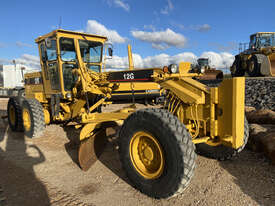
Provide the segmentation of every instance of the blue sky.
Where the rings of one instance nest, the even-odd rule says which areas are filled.
[[[34,42],[35,38],[57,28],[61,17],[61,28],[71,30],[80,30],[93,33],[102,33],[112,38],[115,50],[114,65],[121,66],[126,62],[125,57],[127,53],[126,47],[128,43],[132,44],[138,66],[152,66],[164,58],[169,58],[161,64],[177,61],[182,57],[184,61],[196,57],[209,56],[215,67],[227,67],[233,60],[235,55],[238,51],[238,42],[248,42],[250,34],[260,31],[274,31],[275,25],[275,0],[266,1],[210,0],[206,1],[200,0],[194,1],[172,0],[86,0],[79,1],[61,0],[34,1],[10,0],[1,2],[0,15],[1,34],[0,43],[0,63],[13,59],[20,59],[24,62],[35,60],[38,55],[38,51]]]

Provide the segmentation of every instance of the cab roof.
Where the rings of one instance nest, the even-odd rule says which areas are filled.
[[[55,30],[49,33],[42,36],[40,36],[36,39],[35,40],[36,44],[37,43],[49,37],[55,36],[55,35],[59,33],[75,35],[79,36],[94,37],[103,39],[107,40],[107,37],[98,35],[90,34],[82,32],[70,31],[68,30],[59,29]]]
[[[253,36],[257,34],[275,34],[275,32],[258,32],[253,34],[249,35],[252,36]]]

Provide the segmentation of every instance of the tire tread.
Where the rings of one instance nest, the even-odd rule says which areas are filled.
[[[34,99],[25,99],[24,103],[23,101],[23,106],[28,107],[31,113],[32,113],[31,118],[32,118],[31,120],[33,123],[33,128],[31,128],[31,132],[30,134],[26,134],[26,131],[25,133],[28,137],[32,138],[36,138],[40,137],[43,133],[45,129],[45,125],[44,114],[43,108],[41,104],[38,100]]]
[[[122,138],[124,129],[130,125],[134,121],[143,121],[140,119],[147,117],[151,117],[153,116],[158,118],[162,124],[160,127],[165,128],[169,128],[173,134],[174,138],[170,141],[176,141],[177,147],[175,147],[179,156],[183,158],[182,161],[178,161],[183,165],[179,165],[179,168],[183,168],[183,172],[177,177],[176,183],[177,185],[170,191],[166,194],[162,194],[161,196],[155,192],[148,193],[142,189],[144,188],[138,188],[132,179],[133,186],[149,196],[156,198],[162,198],[176,196],[183,192],[185,190],[194,174],[196,156],[195,151],[195,147],[193,143],[190,135],[186,128],[174,115],[170,114],[167,110],[152,108],[148,108],[146,109],[142,109],[135,112],[128,117],[125,121],[120,132],[119,145],[120,159],[122,163],[124,170],[127,174],[127,168],[125,165],[124,155],[121,151],[121,147],[124,147],[125,145],[123,137]]]
[[[9,125],[12,130],[12,131],[16,131],[20,132],[24,131],[23,125],[22,112],[22,107],[20,103],[21,102],[19,98],[23,98],[21,97],[10,97],[8,103],[7,109],[8,115],[8,119]],[[13,106],[15,110],[15,125],[12,125],[10,121],[9,112],[10,105],[11,106]]]

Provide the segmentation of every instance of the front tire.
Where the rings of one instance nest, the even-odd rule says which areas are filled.
[[[175,196],[183,192],[188,185],[194,173],[196,155],[194,149],[195,148],[190,135],[185,126],[174,116],[165,110],[157,109],[143,109],[131,114],[125,121],[120,132],[119,143],[119,155],[124,169],[133,186],[150,197],[159,198],[166,198],[171,196]]]
[[[45,124],[43,108],[41,104],[38,100],[34,99],[25,99],[23,102],[22,108],[23,120],[24,128],[24,132],[27,137],[32,138],[40,137],[45,129]]]
[[[241,58],[238,54],[236,57],[235,55],[235,59],[230,69],[231,71],[231,76],[234,77],[238,77],[243,76],[245,75],[245,71],[242,69],[241,68]]]
[[[258,60],[257,56],[253,55],[251,59],[249,60],[248,65],[248,69],[247,71],[250,77],[256,77],[261,76],[260,69],[261,64],[258,61]]]

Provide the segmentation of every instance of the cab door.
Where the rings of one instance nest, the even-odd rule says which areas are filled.
[[[57,56],[56,43],[56,39],[49,39],[49,38],[40,43],[41,63],[42,70],[43,75],[43,79],[46,96],[48,97],[52,94],[57,94],[61,92],[60,79],[59,69],[58,67]]]
[[[77,74],[73,74],[73,70],[78,68],[77,59],[74,40],[73,38],[64,37],[60,37],[59,39],[60,59],[60,64],[61,70],[60,70],[62,74],[61,77],[61,87],[64,91],[64,93],[70,93],[75,85],[76,82],[78,78]]]

